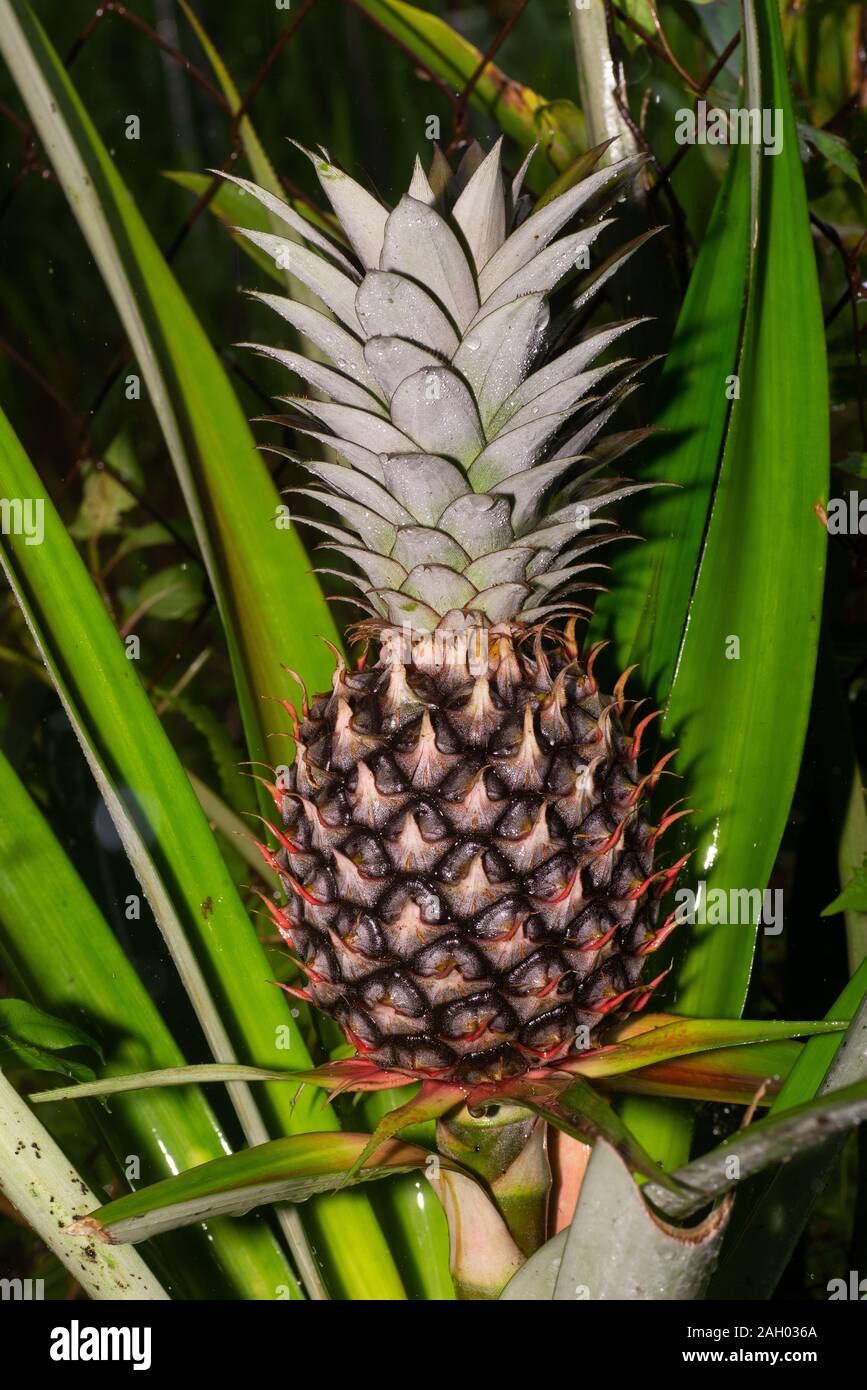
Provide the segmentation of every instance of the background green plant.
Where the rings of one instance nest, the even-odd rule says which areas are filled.
[[[300,1065],[341,1041],[255,983],[286,971],[260,919],[265,954],[242,922],[258,879],[233,832],[241,815],[265,804],[238,768],[243,758],[281,761],[282,712],[260,695],[295,696],[280,660],[322,686],[331,660],[316,634],[337,638],[294,529],[279,533],[267,519],[292,470],[256,462],[245,418],[265,410],[278,374],[258,363],[254,380],[233,341],[267,334],[261,308],[237,294],[237,283],[268,285],[211,213],[237,217],[226,191],[203,206],[213,182],[202,172],[237,153],[241,172],[315,202],[313,181],[283,137],[320,144],[393,200],[435,114],[448,140],[507,131],[511,165],[539,138],[530,184],[539,193],[569,174],[601,117],[580,105],[568,16],[561,0],[482,4],[461,13],[457,37],[450,6],[409,7],[383,0],[298,5],[293,15],[214,3],[197,7],[215,49],[209,53],[171,0],[143,0],[127,9],[195,63],[197,80],[112,7],[77,46],[94,13],[90,3],[33,6],[56,53],[70,57],[69,81],[18,0],[12,9],[61,98],[60,113],[85,163],[105,226],[95,227],[45,133],[33,137],[35,85],[22,96],[5,77],[3,147],[0,400],[25,450],[7,438],[6,470],[30,468],[71,534],[59,573],[40,573],[37,554],[9,546],[6,568],[53,662],[57,686],[74,690],[80,736],[118,797],[112,824],[11,594],[0,612],[0,720],[11,780],[3,814],[12,878],[25,816],[41,816],[40,843],[89,915],[123,952],[125,988],[140,1007],[141,1034],[123,1069],[210,1058],[214,1019],[223,1021],[242,1060]],[[648,342],[672,353],[661,380],[641,395],[636,421],[668,426],[667,436],[646,446],[637,466],[684,488],[635,507],[630,521],[650,542],[621,553],[595,626],[614,641],[610,670],[640,659],[634,682],[666,707],[661,749],[676,736],[700,818],[681,837],[706,851],[735,784],[741,857],[720,880],[785,886],[786,934],[763,940],[752,971],[752,942],[711,933],[679,955],[667,1002],[674,1008],[723,1014],[761,1016],[822,1017],[863,957],[865,900],[856,875],[867,847],[858,765],[863,761],[867,620],[863,538],[839,538],[830,546],[820,673],[809,709],[821,603],[822,534],[801,503],[827,499],[827,419],[831,420],[832,491],[863,491],[867,451],[859,344],[864,221],[865,75],[858,65],[859,7],[811,4],[784,16],[778,43],[765,5],[747,9],[763,40],[762,100],[786,108],[786,156],[757,189],[741,152],[675,146],[673,113],[687,98],[644,4],[618,8],[615,28],[633,117],[671,186],[652,188],[632,217],[672,228],[635,261],[626,310],[657,313]],[[160,1257],[186,1297],[226,1288],[253,1298],[252,1264],[297,1291],[278,1241],[285,1239],[317,1288],[308,1248],[313,1224],[333,1293],[444,1297],[448,1285],[443,1215],[410,1174],[360,1193],[327,1197],[300,1222],[257,1221],[246,1245],[229,1231],[223,1270],[193,1288],[183,1255]],[[672,3],[657,11],[679,65],[702,81],[730,47],[714,89],[736,104],[741,63],[736,5]],[[165,921],[128,921],[123,905],[137,889],[117,838],[126,813],[154,885],[182,886],[175,958],[186,949],[207,990],[193,1010],[168,965]],[[49,931],[22,957],[23,926],[2,923],[7,990],[112,1035],[112,1022],[93,993],[63,994],[53,982]],[[778,1289],[804,1297],[846,1246],[863,1239],[864,1191],[856,1202],[820,1207]],[[650,1150],[677,1167],[695,1141],[734,1122],[718,1109],[630,1099],[625,1111]],[[753,640],[760,659],[727,693],[727,739],[695,714],[720,702],[713,620]],[[121,1180],[110,1148],[122,1115],[107,1125],[108,1146],[92,1152],[85,1118],[57,1110],[56,1133],[103,1182]],[[217,874],[247,970],[229,987],[217,924],[203,908]],[[221,1123],[238,1145],[255,1119],[212,1087],[197,1124]],[[322,1106],[301,1122],[276,1093],[257,1097],[271,1134],[326,1121]],[[828,330],[831,412],[823,402],[820,306],[807,290],[815,258]],[[802,1057],[821,1058],[791,1104],[815,1092],[836,1044],[817,1038]],[[739,371],[746,419],[719,409],[718,378]],[[16,1225],[2,1226],[8,1259],[46,1260]],[[143,698],[116,635],[141,635]],[[186,767],[204,789],[222,860],[182,775]],[[835,1160],[835,1180],[856,1188],[857,1138]],[[288,26],[288,37],[237,122],[239,102]],[[493,60],[514,82],[509,99],[480,59],[506,28]],[[131,810],[123,792],[147,771],[154,798]],[[178,1116],[163,1115],[173,1143],[192,1142]],[[295,1050],[273,1053],[274,1028],[283,1025]],[[379,1118],[380,1098],[363,1103],[364,1128]],[[144,379],[140,397],[128,399],[129,372]],[[812,218],[812,245],[804,223],[803,178]],[[140,118],[140,139],[127,139],[128,117]],[[835,915],[819,915],[852,882]],[[167,804],[172,825],[148,829]]]

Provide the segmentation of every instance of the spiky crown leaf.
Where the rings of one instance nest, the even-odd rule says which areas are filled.
[[[640,487],[605,470],[635,440],[636,432],[596,438],[629,391],[640,365],[627,358],[592,366],[638,319],[608,324],[558,353],[551,345],[549,294],[586,262],[593,243],[613,220],[602,215],[633,177],[640,161],[625,160],[595,171],[533,212],[521,190],[528,161],[508,188],[502,179],[500,141],[487,155],[471,148],[455,175],[439,152],[428,177],[417,159],[409,191],[391,212],[326,158],[307,152],[348,241],[347,253],[285,203],[247,180],[226,175],[304,238],[304,242],[247,229],[237,229],[315,293],[331,316],[284,297],[258,294],[333,364],[265,345],[246,344],[286,366],[313,387],[319,398],[281,397],[293,410],[292,424],[334,451],[342,463],[298,461],[319,485],[297,490],[325,505],[344,525],[311,522],[328,537],[327,545],[357,566],[361,606],[374,620],[429,631],[461,614],[483,624],[541,621],[563,611],[565,598],[589,568],[585,555],[613,536],[601,508]],[[645,238],[638,238],[580,278],[566,317],[570,323]]]

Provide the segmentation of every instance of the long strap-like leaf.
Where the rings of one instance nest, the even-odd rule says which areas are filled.
[[[696,813],[672,831],[671,858],[691,850],[690,881],[706,895],[765,889],[782,836],[799,768],[811,698],[823,583],[826,536],[814,513],[814,504],[826,496],[828,475],[828,393],[821,308],[800,156],[775,0],[748,0],[744,7],[747,57],[743,106],[770,113],[783,143],[776,154],[737,147],[689,289],[664,374],[656,423],[667,429],[654,446],[649,475],[680,484],[647,502],[630,522],[649,541],[615,557],[610,598],[599,606],[614,630],[618,664],[642,663],[637,677],[664,708],[663,740],[681,749],[675,763]],[[678,1011],[703,1016],[739,1015],[751,973],[756,927],[752,921],[729,925],[696,925],[681,949],[674,981]],[[689,1125],[684,1118],[640,1100],[627,1106],[631,1123],[641,1125],[647,1146],[681,1164],[687,1156]]]
[[[168,1295],[135,1250],[112,1250],[104,1246],[88,1248],[88,1256],[82,1259],[83,1243],[65,1230],[72,1220],[89,1209],[97,1201],[48,1132],[43,1127],[0,1072],[0,1190],[93,1299],[118,1301],[137,1300],[166,1300]]]
[[[38,545],[13,530],[0,538],[0,560],[59,694],[217,1061],[234,1062],[237,1055],[258,1065],[309,1065],[309,1055],[283,995],[271,985],[268,963],[188,779],[74,545],[6,419],[0,411],[0,492],[41,508],[43,534]],[[376,1287],[384,1298],[400,1297],[402,1287],[382,1235],[364,1196],[345,1193],[318,1205],[310,1214],[328,1251],[346,1251],[349,1285],[358,1297]],[[261,1097],[269,1123],[279,1132],[339,1127],[332,1109],[319,1109],[304,1095],[295,1106],[284,1088],[273,1086]],[[246,1082],[231,1086],[231,1096],[250,1144],[262,1142],[268,1134]],[[295,1214],[282,1219],[295,1229],[293,1238],[300,1260],[306,1250]]]
[[[265,736],[282,728],[276,704],[261,697],[280,693],[285,682],[281,662],[300,672],[313,690],[329,685],[330,658],[321,636],[339,644],[339,636],[295,529],[278,509],[279,498],[223,368],[139,212],[41,25],[23,0],[0,0],[0,47],[126,331],[184,495],[225,628],[251,758],[273,760]],[[131,402],[128,409],[140,412],[144,403]]]
[[[7,979],[42,1007],[92,1031],[107,1050],[104,1076],[136,1066],[161,1068],[182,1065],[184,1059],[158,1011],[98,907],[6,758],[0,753],[0,863],[3,869],[0,896],[0,956]],[[149,1093],[129,1101],[122,1097],[99,1111],[100,1122],[118,1161],[123,1165],[131,1155],[138,1160],[138,1182],[150,1182],[225,1153],[224,1131],[197,1086],[189,1083],[181,1094]],[[297,1297],[294,1274],[266,1225],[215,1222],[200,1237],[185,1239],[183,1251],[163,1251],[173,1275],[180,1274],[180,1288],[209,1290],[209,1279],[198,1280],[210,1254],[215,1254],[231,1288],[243,1299],[271,1299],[281,1287]],[[174,1257],[192,1262],[193,1267],[176,1271]],[[59,904],[62,908],[62,929],[58,929]],[[53,915],[45,892],[49,886]]]

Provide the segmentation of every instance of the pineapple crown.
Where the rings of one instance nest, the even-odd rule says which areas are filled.
[[[342,247],[283,201],[246,179],[225,175],[290,228],[289,237],[243,228],[236,229],[306,286],[327,312],[276,294],[254,293],[306,338],[315,357],[259,344],[244,345],[283,364],[311,387],[316,397],[281,396],[294,415],[274,417],[326,445],[340,461],[309,461],[288,453],[319,484],[293,489],[327,508],[343,524],[309,520],[328,539],[324,544],[357,567],[358,604],[379,629],[394,624],[429,633],[445,623],[528,624],[576,610],[568,593],[584,583],[588,552],[618,535],[600,509],[643,486],[611,474],[608,466],[647,432],[634,430],[598,439],[606,422],[634,387],[642,364],[626,358],[591,365],[641,319],[612,322],[573,342],[577,317],[650,232],[590,268],[590,249],[614,219],[604,215],[636,174],[640,158],[594,168],[606,147],[590,152],[584,178],[534,208],[522,188],[531,153],[509,185],[503,179],[500,141],[487,153],[472,145],[455,173],[438,149],[428,175],[417,158],[408,192],[391,211],[322,154],[307,153],[346,238]],[[548,297],[561,283],[570,285],[565,310],[553,322]]]

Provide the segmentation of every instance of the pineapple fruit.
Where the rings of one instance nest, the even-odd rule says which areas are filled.
[[[642,778],[636,763],[646,718],[626,733],[623,681],[606,697],[576,646],[574,589],[593,566],[586,555],[615,534],[601,509],[637,488],[608,467],[638,437],[635,431],[600,439],[600,431],[633,385],[636,366],[627,357],[593,366],[639,321],[610,323],[570,344],[571,324],[636,245],[624,248],[583,277],[593,243],[610,221],[604,214],[637,174],[635,160],[597,169],[534,212],[522,188],[524,169],[506,186],[499,144],[486,154],[472,146],[455,174],[439,152],[428,176],[418,161],[407,194],[391,212],[323,156],[310,156],[346,239],[343,247],[254,183],[232,179],[291,227],[293,239],[238,228],[315,293],[329,314],[287,298],[258,294],[316,348],[316,357],[251,344],[306,381],[316,396],[287,398],[293,423],[339,461],[297,461],[313,479],[304,489],[330,519],[313,521],[328,547],[356,567],[366,656],[351,670],[338,658],[331,691],[305,703],[296,727],[297,760],[278,790],[283,819],[277,865],[288,897],[279,923],[306,977],[304,996],[337,1021],[359,1054],[381,1068],[473,1085],[504,1080],[555,1062],[596,1040],[600,1024],[647,1001],[641,968],[673,924],[658,925],[658,898],[674,872],[653,870],[656,837],[641,806],[662,765]],[[566,279],[571,287],[563,320],[552,320],[548,297]]]

